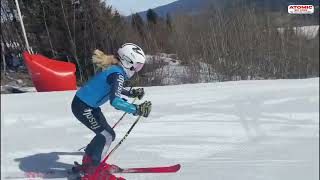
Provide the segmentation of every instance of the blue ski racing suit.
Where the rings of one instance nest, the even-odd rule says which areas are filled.
[[[94,163],[99,164],[102,158],[104,157],[116,135],[114,131],[107,122],[106,119],[101,111],[100,106],[109,101],[112,106],[119,110],[136,115],[137,111],[137,107],[133,104],[129,103],[125,100],[121,98],[121,94],[132,97],[131,91],[125,89],[123,86],[124,81],[128,79],[127,75],[122,67],[117,65],[113,65],[101,72],[96,75],[77,91],[71,105],[72,111],[75,117],[82,123],[96,134],[95,136],[88,145],[85,150],[86,155],[90,155]]]

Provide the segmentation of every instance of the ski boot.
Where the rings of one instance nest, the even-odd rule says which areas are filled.
[[[97,176],[96,173],[96,172],[100,165],[101,164],[95,165],[90,155],[84,155],[82,160],[82,164],[77,163],[79,162],[74,162],[75,165],[72,170],[75,174],[79,174],[82,180],[125,180],[125,179],[121,177],[117,177],[112,174],[113,173],[121,171],[121,170],[122,169],[115,165],[112,165],[105,163],[101,169]]]
[[[102,168],[104,170],[109,172],[110,174],[115,173],[121,172],[122,169],[118,166],[117,165],[109,164],[105,163]]]

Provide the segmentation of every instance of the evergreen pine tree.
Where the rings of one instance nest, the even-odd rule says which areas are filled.
[[[144,24],[143,20],[139,14],[137,13],[132,15],[132,19],[131,23],[132,27],[138,31],[141,36],[143,36],[143,30]]]
[[[157,14],[154,10],[150,9],[147,11],[146,17],[147,15],[147,21],[150,23],[157,24],[158,19],[158,15]]]

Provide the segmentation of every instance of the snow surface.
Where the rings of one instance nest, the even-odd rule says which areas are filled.
[[[176,54],[159,53],[154,55],[146,55],[147,60],[147,64],[162,64],[160,67],[156,68],[151,72],[147,73],[149,80],[153,80],[161,78],[159,82],[162,85],[176,85],[188,83],[193,82],[201,83],[210,82],[215,82],[219,79],[213,68],[212,69],[208,63],[199,62],[197,70],[201,73],[195,74],[193,69],[191,69],[196,67],[194,66],[182,65]],[[192,79],[193,81],[189,80]]]
[[[318,33],[319,33],[319,25],[314,25],[312,26],[305,26],[297,27],[293,27],[293,30],[297,35],[306,37],[307,39],[311,39],[315,38]],[[278,31],[282,33],[284,32],[285,28],[278,28]]]
[[[121,174],[129,180],[300,180],[304,179],[311,180],[319,180],[319,78],[300,80],[278,80],[246,81],[200,84],[190,84],[174,86],[150,87],[146,88],[146,99],[153,101],[153,109],[150,117],[142,119],[109,161],[123,167],[137,167],[169,165],[179,163],[183,166],[179,173],[171,174]],[[11,94],[1,95],[1,179],[11,176],[21,175],[26,171],[42,172],[50,168],[68,168],[76,160],[81,161],[81,153],[76,150],[88,143],[94,135],[76,120],[71,113],[70,104],[75,91],[64,92]],[[124,135],[136,117],[126,116],[122,123],[116,129],[117,136],[116,143]],[[123,113],[115,110],[107,103],[102,109],[112,126]]]

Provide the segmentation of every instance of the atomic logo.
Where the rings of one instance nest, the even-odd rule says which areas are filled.
[[[314,6],[312,5],[289,5],[288,8],[288,13],[291,14],[313,14],[314,12]]]

